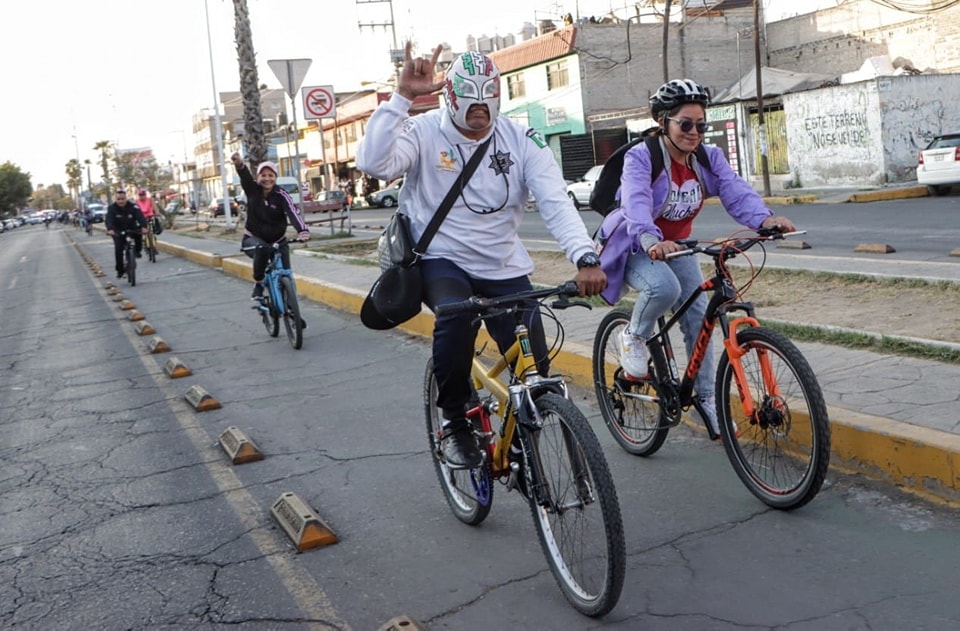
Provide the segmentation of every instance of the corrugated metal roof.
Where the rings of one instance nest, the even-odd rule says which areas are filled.
[[[574,53],[576,26],[568,26],[489,54],[490,58],[495,62],[502,73],[507,73],[523,68],[542,63]]]

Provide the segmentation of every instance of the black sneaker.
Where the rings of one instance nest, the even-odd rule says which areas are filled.
[[[482,461],[481,454],[469,423],[464,419],[459,419],[449,423],[445,426],[441,446],[447,466],[454,469],[469,469],[478,467]]]
[[[138,258],[142,258],[142,250],[139,250],[135,251],[135,257]]]
[[[300,320],[301,330],[305,330],[307,329],[307,325],[306,321],[302,318],[300,318]]]
[[[258,301],[262,301],[263,296],[264,292],[264,286],[260,283],[255,283],[255,285],[251,297],[252,300]]]

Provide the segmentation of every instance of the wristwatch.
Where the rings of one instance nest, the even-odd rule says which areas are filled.
[[[586,267],[599,267],[601,263],[599,256],[594,252],[588,252],[580,257],[576,264],[578,269],[582,269]]]

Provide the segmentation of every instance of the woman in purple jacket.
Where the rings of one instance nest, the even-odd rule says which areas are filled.
[[[707,196],[718,195],[724,207],[737,222],[751,229],[770,228],[788,232],[797,229],[789,219],[773,215],[753,188],[733,171],[721,149],[704,145],[710,164],[699,165],[695,153],[708,127],[705,108],[711,99],[708,90],[693,81],[685,79],[665,83],[650,100],[651,115],[658,123],[659,146],[663,152],[663,171],[651,182],[651,154],[645,142],[637,143],[624,157],[620,194],[620,207],[606,216],[598,234],[605,245],[600,258],[608,279],[608,287],[602,296],[613,305],[623,294],[624,283],[638,292],[630,323],[621,336],[621,362],[628,377],[641,380],[649,373],[646,340],[653,335],[657,319],[672,308],[678,307],[704,280],[697,257],[679,257],[667,260],[666,255],[684,248],[675,241],[690,237],[693,222]],[[710,349],[694,385],[715,434],[719,435],[715,409],[713,353]],[[688,357],[707,306],[707,297],[704,293],[680,320]]]

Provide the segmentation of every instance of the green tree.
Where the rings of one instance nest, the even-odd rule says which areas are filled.
[[[19,209],[25,207],[33,193],[33,189],[29,172],[25,173],[16,165],[8,161],[0,165],[0,215],[8,217],[16,214]]]
[[[247,157],[251,164],[258,164],[266,159],[266,146],[264,137],[258,74],[248,9],[246,0],[233,0],[235,16],[235,42],[237,50],[240,80],[240,89],[244,106],[244,142],[248,153]]]
[[[30,200],[31,206],[41,209],[70,210],[73,206],[73,200],[59,183],[49,186],[39,185],[37,189],[33,194]]]

